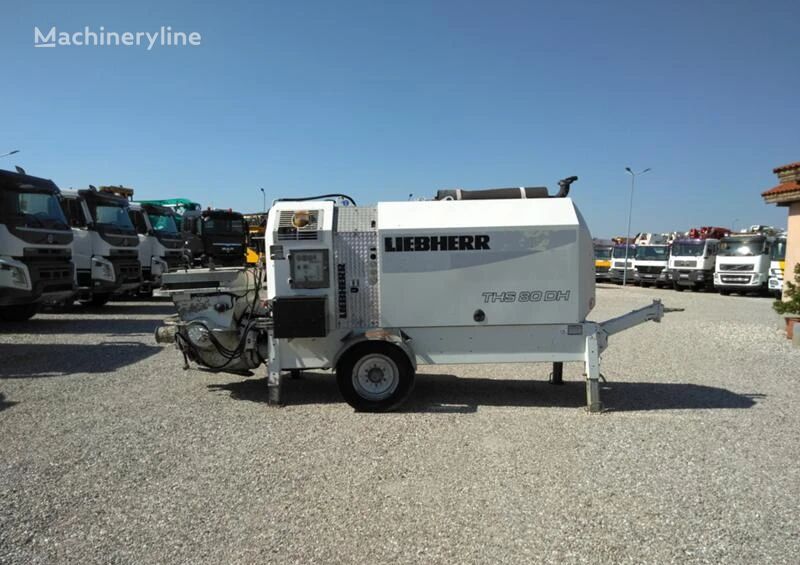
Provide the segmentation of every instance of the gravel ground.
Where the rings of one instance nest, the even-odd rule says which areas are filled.
[[[617,563],[796,563],[800,547],[800,354],[782,336],[768,299],[604,286],[592,319],[602,320],[648,303],[654,296],[686,311],[613,337],[603,360],[605,414],[586,414],[580,364],[565,365],[565,387],[548,386],[546,365],[450,366],[422,368],[413,397],[402,412],[382,415],[356,413],[341,401],[331,375],[316,372],[284,383],[286,408],[267,407],[265,380],[183,370],[177,351],[155,345],[151,331],[171,310],[169,302],[113,303],[102,309],[40,315],[28,324],[0,327],[0,563],[484,563],[488,562]]]

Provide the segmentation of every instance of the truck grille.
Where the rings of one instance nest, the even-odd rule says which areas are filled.
[[[56,292],[72,290],[73,286],[74,268],[72,262],[60,262],[58,263],[46,263],[42,264],[30,263],[29,267],[33,281],[39,287],[41,292]]]
[[[696,260],[675,260],[674,262],[674,266],[677,267],[687,267],[694,268],[698,265]]]
[[[754,264],[720,264],[720,271],[754,271]]]
[[[663,266],[639,266],[635,268],[641,273],[648,274],[660,274],[664,268]]]
[[[606,266],[596,266],[595,269],[596,273],[606,273],[609,271],[610,267]]]
[[[720,278],[721,282],[725,284],[747,284],[751,282],[752,276],[750,275],[721,275]]]
[[[140,263],[137,261],[113,261],[115,272],[117,282],[122,283],[137,282],[141,281],[141,272]]]

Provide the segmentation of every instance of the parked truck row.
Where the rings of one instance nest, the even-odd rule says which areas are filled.
[[[751,293],[781,295],[783,288],[783,275],[785,266],[786,234],[770,226],[756,225],[735,233],[725,228],[709,227],[694,228],[684,233],[640,234],[631,239],[595,240],[595,268],[597,280],[607,280],[614,283],[673,288],[679,292],[687,289],[713,291],[726,295],[733,293],[747,294]]]
[[[43,304],[78,302],[85,305],[102,306],[115,295],[130,294],[150,295],[160,285],[163,274],[183,268],[238,266],[245,264],[247,229],[243,215],[230,210],[202,210],[197,202],[176,212],[176,208],[154,201],[135,202],[133,189],[120,186],[105,186],[76,190],[62,190],[51,180],[32,176],[19,169],[15,172],[0,170],[0,321],[23,321],[33,316]]]

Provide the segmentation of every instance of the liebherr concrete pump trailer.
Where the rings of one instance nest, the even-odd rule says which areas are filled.
[[[364,208],[320,197],[276,201],[269,212],[265,235],[266,262],[259,268],[196,269],[164,274],[162,293],[171,295],[179,313],[155,331],[159,343],[176,343],[186,359],[211,370],[245,374],[266,363],[270,403],[280,404],[281,376],[286,372],[313,369],[334,369],[342,396],[358,411],[385,411],[397,407],[411,393],[418,364],[553,362],[553,381],[560,382],[562,362],[584,362],[588,410],[601,411],[599,358],[613,334],[650,320],[659,322],[665,310],[659,301],[602,324],[585,319],[595,305],[593,241],[584,219],[568,195],[573,176],[560,182],[560,191],[552,197],[544,187],[471,191],[459,190],[439,191],[434,201],[383,202]]]

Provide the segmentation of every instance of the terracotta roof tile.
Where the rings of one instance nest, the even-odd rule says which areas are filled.
[[[773,196],[775,195],[788,193],[798,191],[796,192],[800,192],[800,184],[796,181],[791,182],[783,183],[768,190],[762,193],[762,197]]]
[[[777,167],[773,169],[773,173],[778,173],[789,170],[797,168],[800,168],[800,162],[796,162],[792,163]]]

